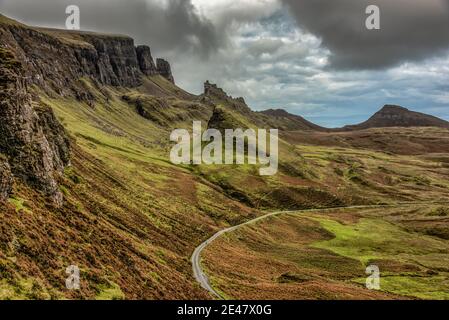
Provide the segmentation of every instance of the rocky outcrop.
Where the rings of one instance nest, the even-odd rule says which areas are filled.
[[[233,97],[228,96],[226,92],[221,88],[220,88],[215,84],[210,83],[208,80],[204,83],[204,96],[209,97],[214,97],[226,99],[231,98]]]
[[[62,96],[80,95],[85,89],[79,83],[79,78],[88,77],[103,85],[135,87],[141,84],[141,73],[139,69],[132,39],[125,37],[117,37],[95,36],[87,34],[81,35],[71,42],[66,39],[61,39],[52,35],[51,31],[41,31],[20,26],[0,26],[0,36],[4,47],[13,51],[19,61],[23,63],[27,85],[36,85],[50,94],[55,93]]]
[[[11,171],[9,164],[6,159],[0,153],[0,201],[4,201],[8,198],[10,194],[12,189],[13,179]]]
[[[204,92],[201,98],[204,103],[215,104],[220,104],[224,102],[232,108],[240,112],[245,113],[250,113],[252,112],[242,97],[234,98],[226,93],[223,89],[219,87],[215,84],[213,84],[208,81],[204,82]]]
[[[28,90],[28,85],[24,73],[23,65],[16,59],[10,51],[0,48],[0,154],[4,155],[2,159],[2,195],[8,194],[9,171],[17,178],[50,196],[58,206],[62,204],[62,195],[58,188],[57,177],[69,162],[69,155],[70,146],[69,141],[62,127],[56,119],[51,109],[33,100]]]
[[[87,56],[92,59],[86,59],[88,64],[87,75],[91,76],[99,80],[101,84],[116,86],[134,87],[141,85],[141,73],[138,62],[133,39],[123,36],[105,36],[91,35],[87,33],[80,33],[81,38],[93,46]],[[75,55],[80,62],[79,49],[75,48]],[[86,50],[80,51],[86,53]]]
[[[232,102],[241,104],[246,106],[246,103],[243,97],[234,98],[226,93],[222,88],[220,88],[215,84],[213,84],[208,81],[207,80],[204,84],[204,92],[203,96],[211,98],[214,98],[228,101],[232,101]]]
[[[159,74],[174,84],[175,83],[174,78],[172,74],[171,67],[169,63],[166,60],[159,58],[157,60],[157,70]]]
[[[155,75],[159,73],[157,69],[152,56],[150,47],[141,45],[143,46],[137,46],[136,49],[137,57],[140,69],[145,75],[150,76]]]

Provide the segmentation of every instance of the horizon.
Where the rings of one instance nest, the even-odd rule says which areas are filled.
[[[63,9],[68,2],[79,6],[81,11],[81,27],[82,31],[126,35],[134,39],[135,43],[149,45],[155,58],[161,56],[170,61],[177,85],[187,91],[196,94],[202,93],[202,85],[206,79],[216,83],[232,96],[243,96],[252,110],[283,109],[292,114],[299,115],[312,122],[328,128],[336,128],[365,121],[383,106],[390,104],[404,106],[410,110],[432,115],[449,121],[449,40],[443,36],[430,43],[412,37],[402,40],[400,32],[394,33],[392,15],[407,25],[414,15],[398,11],[398,5],[387,5],[384,0],[373,1],[385,7],[383,14],[385,29],[374,31],[379,33],[373,39],[368,30],[352,30],[355,36],[362,34],[369,39],[345,43],[334,43],[341,31],[338,25],[334,25],[335,31],[323,30],[318,22],[310,21],[301,14],[301,9],[314,17],[317,9],[306,0],[298,4],[288,0],[244,1],[238,4],[223,0],[212,3],[200,0],[179,1],[135,0],[128,2],[126,9],[117,0],[103,0],[95,4],[83,0],[71,1],[44,0],[38,4],[28,0],[1,0],[1,14],[31,26],[63,29],[66,16]],[[390,44],[399,44],[407,49],[400,52],[388,52],[385,47]],[[169,24],[158,16],[167,17],[172,15],[179,16],[178,22]],[[446,10],[436,7],[422,21],[427,21],[435,15],[436,10]],[[425,34],[430,34],[433,30],[430,23],[423,26]],[[352,19],[366,18],[355,16],[352,10],[348,16]],[[437,25],[446,21],[438,15]],[[410,7],[419,6],[418,2],[411,2]],[[41,8],[38,14],[33,8],[37,5]],[[239,8],[247,12],[239,15]],[[431,0],[436,3],[445,0]],[[333,16],[340,14],[337,9]]]

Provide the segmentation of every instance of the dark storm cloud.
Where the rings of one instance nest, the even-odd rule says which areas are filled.
[[[153,1],[137,0],[101,0],[97,1],[81,0],[0,0],[0,12],[18,19],[28,24],[64,28],[66,19],[65,8],[69,5],[78,5],[81,13],[81,29],[86,30],[91,30],[131,35],[138,43],[155,44],[154,49],[161,51],[174,51],[199,54],[203,56],[207,55],[225,41],[210,21],[200,15],[195,9],[190,0],[157,0]]]
[[[404,61],[418,61],[426,58],[444,53],[449,47],[449,0],[281,0],[290,10],[301,27],[321,38],[323,45],[331,51],[332,55],[330,59],[332,66],[339,68],[371,69],[389,67]],[[381,30],[366,30],[365,21],[368,15],[364,12],[369,4],[379,6],[381,13]]]

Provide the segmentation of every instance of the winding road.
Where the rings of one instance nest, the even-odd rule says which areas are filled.
[[[365,209],[390,208],[421,204],[428,204],[426,203],[402,203],[391,205],[374,205],[358,206],[336,207],[316,209],[272,212],[235,226],[224,229],[216,233],[211,237],[199,245],[194,251],[191,260],[194,276],[198,283],[213,296],[218,299],[226,299],[212,287],[207,276],[201,266],[201,254],[204,249],[215,240],[224,234],[229,233],[239,228],[252,224],[270,217],[286,214],[300,214],[312,212],[322,212],[334,210]]]

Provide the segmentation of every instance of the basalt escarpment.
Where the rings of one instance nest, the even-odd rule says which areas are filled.
[[[150,76],[155,75],[159,73],[157,69],[152,56],[150,47],[142,45],[136,47],[136,52],[139,65],[141,71],[146,75]]]
[[[171,67],[169,62],[163,59],[158,58],[155,64],[152,56],[150,47],[144,45],[136,46],[136,51],[138,63],[139,63],[140,71],[147,76],[160,75],[167,79],[169,81],[174,84],[175,82],[174,77],[172,73]]]
[[[62,196],[58,184],[58,177],[70,161],[70,142],[62,126],[55,117],[51,108],[37,98],[43,93],[53,98],[72,97],[91,104],[94,98],[85,80],[89,80],[101,90],[103,86],[135,88],[142,84],[145,76],[161,75],[174,84],[174,79],[168,62],[159,58],[155,64],[149,46],[134,46],[134,40],[126,36],[116,35],[106,35],[84,32],[35,28],[21,24],[0,15],[0,157],[0,199],[5,199],[10,195],[14,179],[18,179],[50,196],[58,206],[62,204]]]
[[[84,95],[85,89],[79,79],[88,78],[101,85],[107,85],[121,87],[136,87],[141,85],[144,76],[161,75],[174,83],[169,62],[160,58],[155,65],[149,46],[135,46],[132,38],[119,35],[104,35],[96,33],[34,28],[19,24],[0,23],[0,35],[2,47],[14,52],[18,60],[23,63],[25,80],[28,85],[35,85],[43,90],[48,94],[56,94],[60,96],[74,96],[81,99],[89,96]]]
[[[0,198],[4,200],[10,193],[14,177],[50,196],[58,206],[62,204],[62,196],[57,183],[58,176],[70,162],[70,144],[63,128],[56,119],[51,109],[40,102],[33,99],[29,91],[22,63],[16,59],[10,51],[0,48],[0,179]]]
[[[171,67],[168,61],[164,60],[165,59],[158,58],[156,63],[157,65],[157,73],[161,75],[174,84],[175,82],[174,78],[172,74]]]

